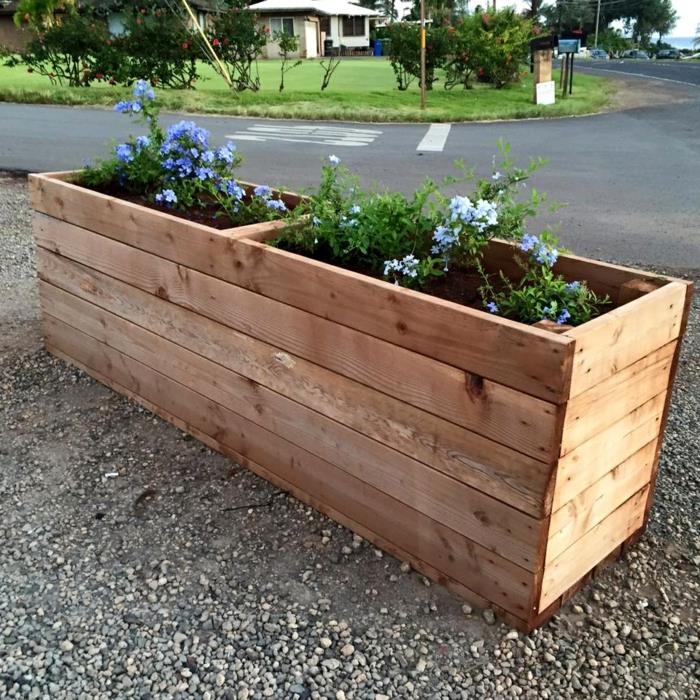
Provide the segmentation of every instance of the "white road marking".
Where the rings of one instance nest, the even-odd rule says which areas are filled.
[[[418,151],[426,151],[439,152],[443,151],[451,128],[451,124],[436,123],[431,125],[416,149]]]
[[[336,146],[351,146],[356,147],[369,145],[383,133],[379,130],[337,126],[301,125],[255,124],[243,131],[239,131],[227,136],[227,138],[242,141],[278,141],[304,143],[315,143]]]

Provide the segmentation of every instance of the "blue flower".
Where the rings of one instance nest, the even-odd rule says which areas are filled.
[[[551,267],[555,264],[558,258],[558,251],[544,244],[543,243],[534,255],[535,259],[541,264]]]
[[[238,200],[243,200],[245,193],[238,183],[234,180],[227,180],[223,185],[223,190],[225,190],[228,195]]]
[[[578,292],[581,288],[581,282],[577,281],[573,281],[573,282],[566,284],[566,289],[571,292]]]
[[[314,226],[318,226],[321,224],[321,220],[319,217],[315,216],[312,219],[312,223]]]
[[[329,155],[328,158],[329,161],[332,166],[337,166],[340,164],[341,160],[337,156],[333,155]]]
[[[229,142],[226,146],[220,147],[216,152],[216,158],[223,162],[227,164],[232,164],[235,158],[235,152],[236,148],[233,143]]]
[[[560,325],[565,324],[571,317],[571,315],[567,308],[564,308],[556,320],[556,323]]]
[[[172,189],[166,189],[155,195],[155,201],[160,203],[163,202],[169,204],[174,204],[178,202],[177,197],[175,193]]]
[[[409,254],[400,260],[396,259],[388,260],[384,262],[384,276],[388,278],[393,271],[396,274],[414,279],[418,276],[418,272],[420,261],[413,254]],[[395,283],[398,284],[398,279],[395,279]]]
[[[360,206],[355,204],[349,209],[349,213],[352,214],[356,214],[360,213],[361,209]]]
[[[141,111],[142,107],[142,104],[138,101],[133,101],[131,104],[130,108],[133,113],[137,113]]]
[[[208,179],[213,178],[215,175],[214,171],[210,168],[206,167],[198,167],[195,171],[196,177],[200,180],[204,181]]]
[[[127,101],[120,101],[115,105],[114,110],[120,113],[127,113],[131,111],[131,102]]]
[[[134,157],[133,151],[131,145],[124,143],[116,146],[115,151],[116,158],[123,163],[129,163],[133,161]]]
[[[535,246],[539,244],[539,238],[536,236],[528,234],[525,234],[522,239],[520,245],[520,249],[524,252],[529,252],[533,250]]]
[[[253,195],[265,199],[269,199],[272,195],[272,191],[270,187],[266,185],[260,185],[255,187],[253,191]]]
[[[151,101],[155,100],[155,93],[152,87],[148,81],[144,80],[138,80],[135,84],[133,89],[133,93],[134,97],[143,99],[145,98]]]
[[[501,173],[497,171],[498,172],[493,173],[492,178],[493,181],[497,181],[501,179],[502,178],[502,174]]]
[[[282,212],[287,212],[287,207],[282,200],[272,200],[268,200],[266,203],[267,208],[276,210]]]
[[[150,145],[150,137],[143,135],[136,138],[136,146],[138,152]]]
[[[491,313],[496,314],[499,312],[499,308],[497,304],[493,301],[489,301],[486,305],[487,310]]]

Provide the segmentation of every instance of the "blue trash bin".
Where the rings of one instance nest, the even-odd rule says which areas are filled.
[[[377,56],[382,56],[382,40],[377,38],[374,42],[373,55],[379,57]]]

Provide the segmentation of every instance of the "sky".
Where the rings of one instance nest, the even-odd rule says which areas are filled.
[[[700,23],[700,0],[673,0],[673,4],[679,16],[678,22],[675,28],[671,31],[671,36],[684,37],[696,36],[696,28]],[[514,4],[507,0],[502,0],[498,5],[503,5]],[[522,0],[519,0],[515,3],[521,10],[524,4]]]

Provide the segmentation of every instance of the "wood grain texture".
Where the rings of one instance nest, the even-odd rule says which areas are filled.
[[[679,337],[687,288],[687,284],[674,280],[650,294],[645,295],[571,330],[564,335],[575,339],[576,345],[570,392],[570,398],[575,397]]]
[[[560,508],[551,515],[545,564],[549,563],[560,555],[630,497],[649,482],[655,457],[657,439],[654,439],[636,453],[606,474],[600,479]]]
[[[659,435],[663,410],[667,392],[664,391],[632,411],[627,416],[576,448],[560,459],[557,467],[552,506],[553,511],[557,510]]]
[[[563,456],[584,442],[607,428],[655,396],[665,391],[669,384],[670,371],[677,342],[674,340],[570,400],[567,404],[561,450]]]
[[[644,510],[650,486],[646,485],[555,559],[545,566],[542,583],[542,590],[539,603],[539,609],[546,608],[594,567],[602,559],[610,553],[641,526],[644,516]]]
[[[400,346],[437,359],[471,373],[556,403],[562,403],[566,394],[571,356],[570,340],[421,293],[268,246],[253,240],[241,240],[237,246],[238,258],[236,283],[292,305]],[[296,284],[301,275],[305,284]]]
[[[42,226],[34,231],[38,245],[179,305],[399,399],[543,461],[555,460],[559,450],[558,417],[556,405],[481,378],[422,355],[196,271],[64,222],[57,221],[51,226]]]
[[[535,517],[547,515],[551,496],[548,489],[551,466],[333,372],[162,299],[43,249],[37,250],[37,267],[42,279],[195,352],[285,396],[388,445]]]
[[[211,400],[53,318],[47,317],[45,324],[46,343],[49,350],[55,351],[100,374],[180,419],[183,425],[194,428],[259,464],[330,507],[334,508],[373,531],[382,532],[385,538],[458,581],[465,581],[478,595],[484,595],[515,615],[526,618],[532,606],[532,574],[473,543],[456,532],[412,509],[329,463],[251,422]]]
[[[531,571],[538,567],[537,555],[546,534],[544,523],[416,461],[254,382],[161,337],[46,283],[41,283],[41,299],[48,322],[55,317],[92,338],[151,368],[330,463],[453,529],[507,559]],[[230,351],[237,352],[233,344]]]

